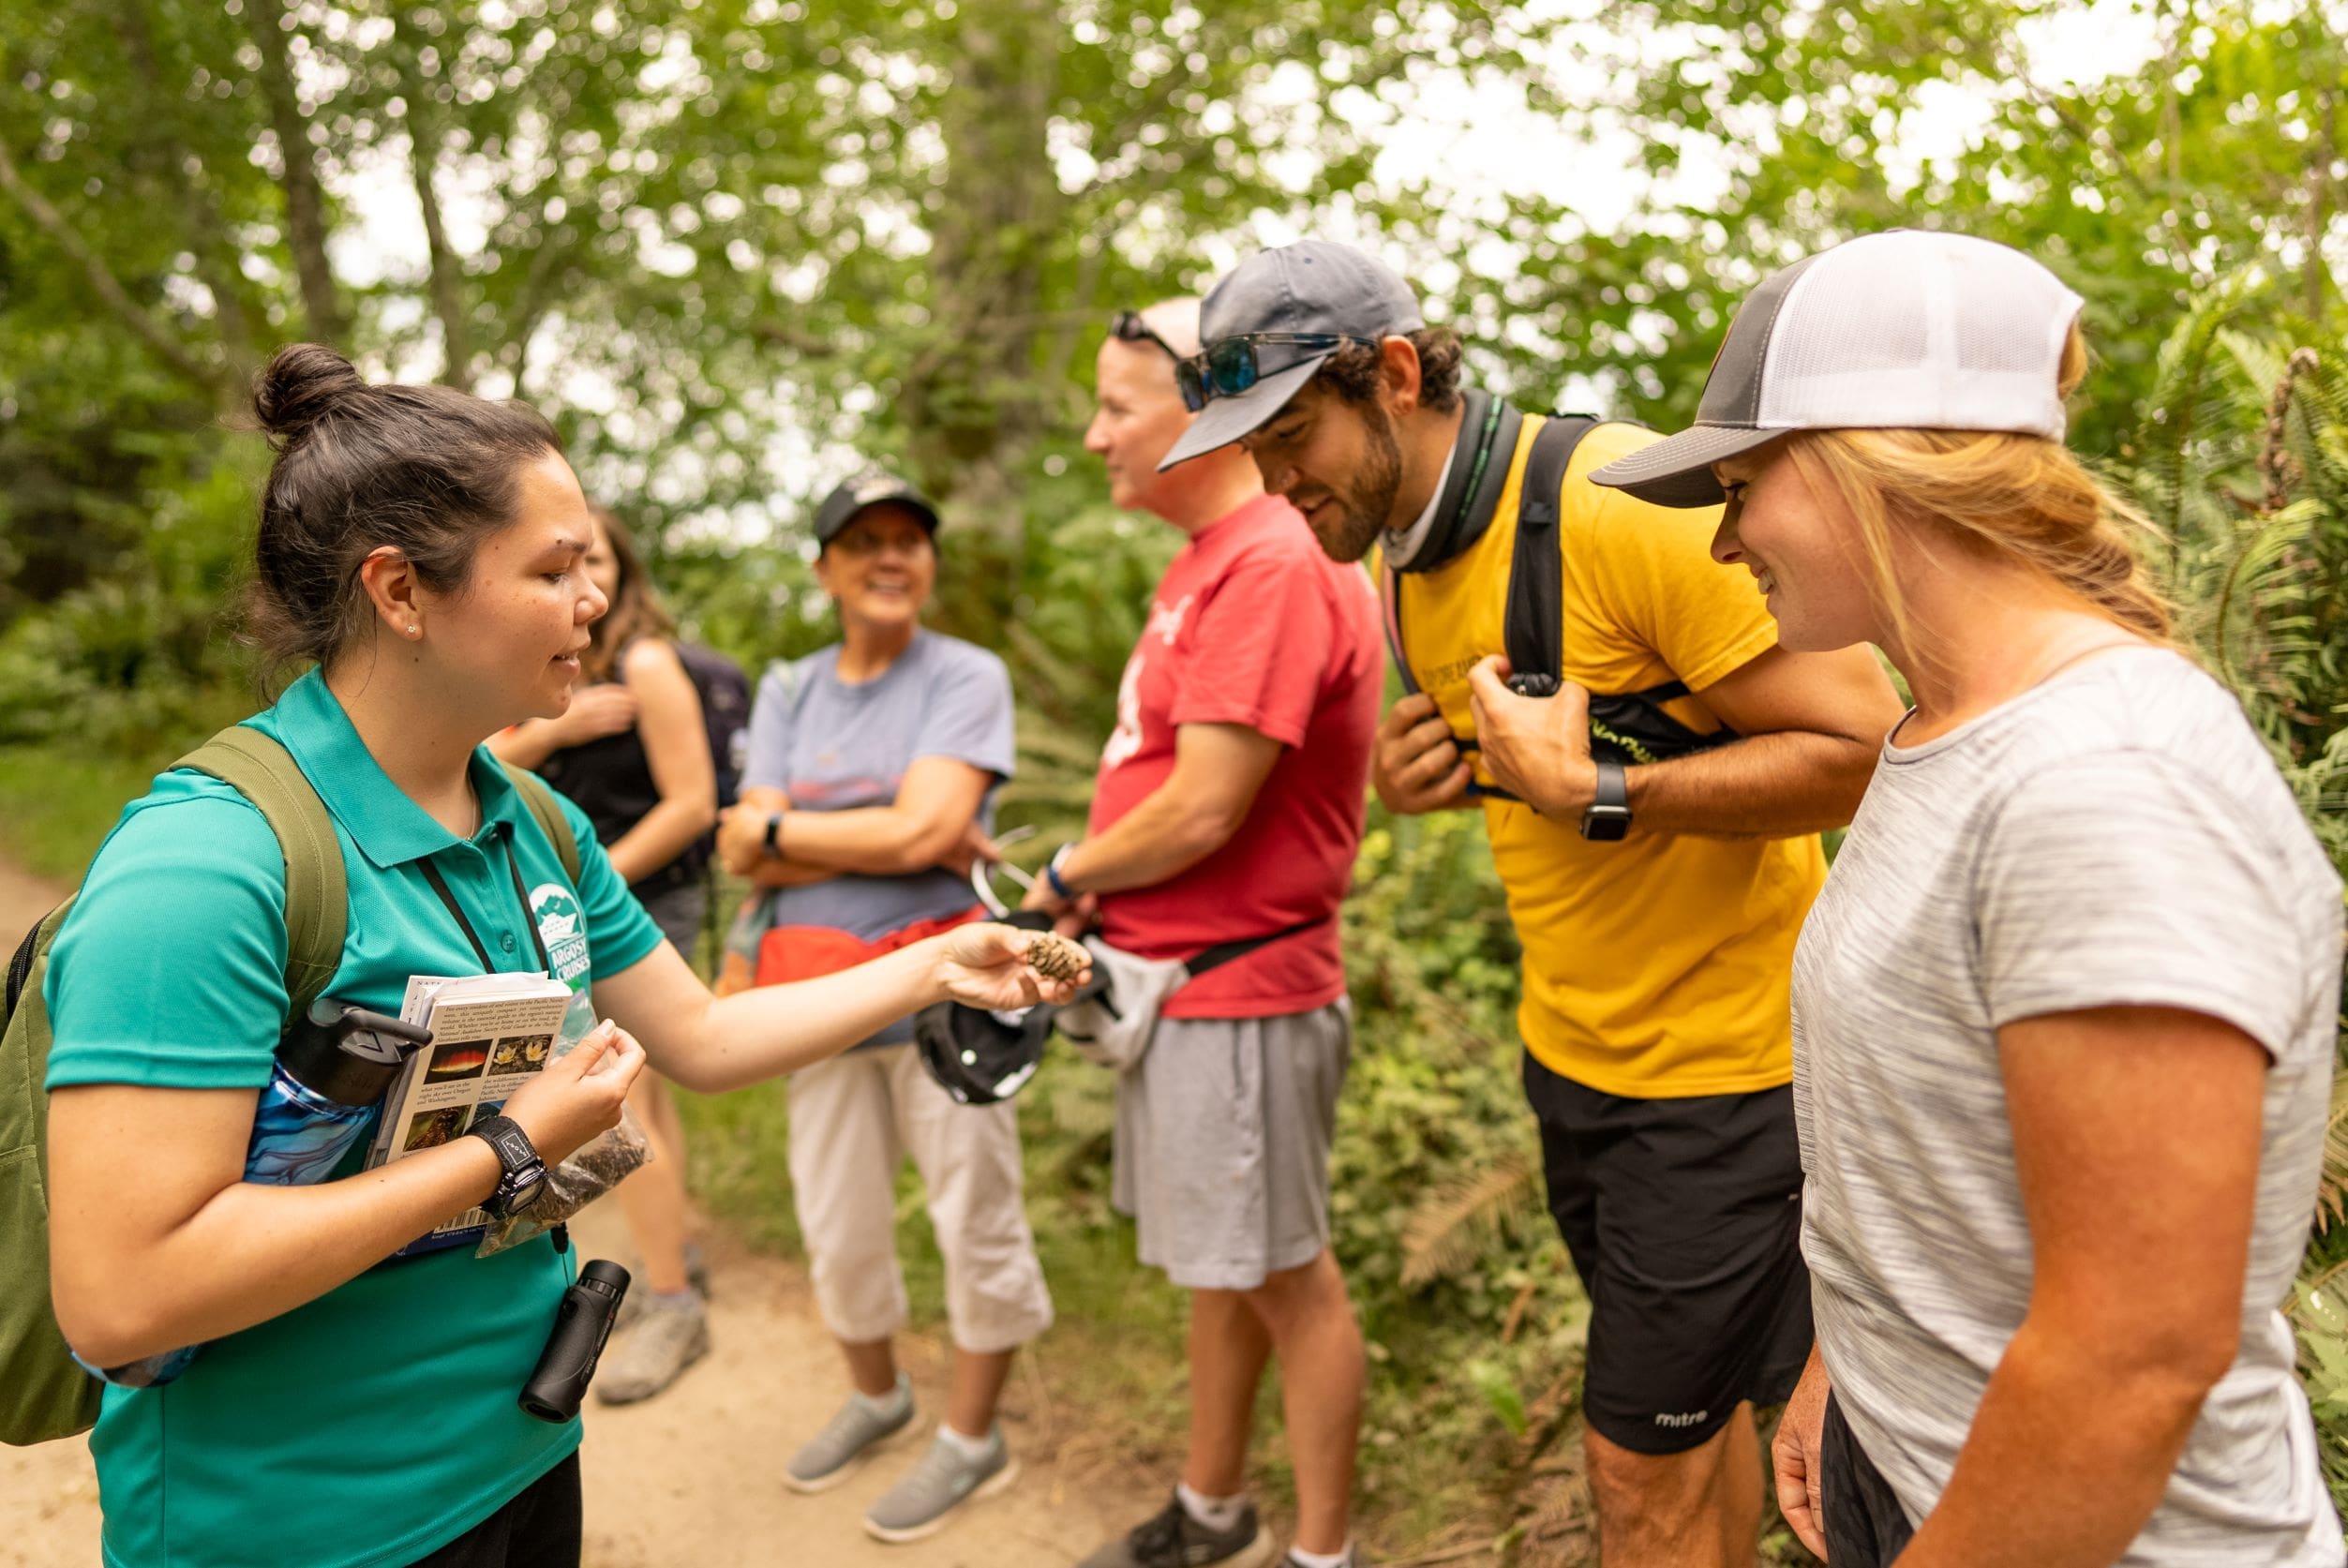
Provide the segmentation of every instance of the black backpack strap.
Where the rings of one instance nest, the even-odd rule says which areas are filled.
[[[1559,691],[1563,664],[1563,576],[1560,526],[1562,485],[1575,449],[1598,421],[1583,415],[1559,415],[1549,418],[1535,434],[1523,474],[1503,627],[1504,649],[1512,668],[1511,686],[1526,696],[1549,696]]]
[[[1328,917],[1317,917],[1264,935],[1232,940],[1211,946],[1185,962],[1189,979],[1195,979],[1203,974],[1265,946],[1326,923]]]
[[[1384,636],[1393,665],[1398,673],[1406,696],[1417,694],[1421,690],[1410,664],[1404,646],[1401,624],[1401,586],[1397,569],[1389,563],[1383,563],[1379,575]]]

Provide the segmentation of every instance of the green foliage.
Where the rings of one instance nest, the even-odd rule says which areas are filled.
[[[1176,534],[1108,507],[1098,465],[1079,448],[1098,335],[1111,309],[1189,289],[1264,235],[1364,236],[1421,272],[1431,315],[1462,330],[1478,374],[1502,389],[1668,424],[1689,413],[1733,304],[1760,275],[1805,250],[1894,222],[1959,228],[2029,248],[2083,293],[2099,359],[2072,428],[2153,516],[2187,639],[2240,691],[2327,845],[2348,864],[2348,365],[2336,280],[2342,50],[2322,9],[2221,0],[2155,11],[2151,59],[2080,83],[2030,68],[2033,37],[2080,19],[2078,0],[1612,0],[1587,22],[1538,6],[1334,0],[959,0],[959,4],[501,0],[0,0],[0,821],[37,870],[69,874],[148,770],[253,701],[228,618],[265,451],[224,414],[275,344],[320,337],[383,372],[529,396],[553,415],[591,491],[628,514],[689,634],[756,665],[834,635],[811,570],[804,505],[866,454],[903,463],[948,503],[936,625],[1003,652],[1021,693],[1021,771],[1001,810],[1041,850],[1080,826],[1123,664]],[[1474,1518],[1500,1527],[1571,1427],[1585,1307],[1539,1203],[1537,1156],[1516,1081],[1514,941],[1477,822],[1464,815],[1391,822],[1374,814],[1345,918],[1359,1045],[1335,1153],[1337,1235],[1376,1359],[1365,1479],[1409,1533]],[[1031,1204],[1079,1361],[1138,1422],[1175,1426],[1179,1298],[1140,1272],[1107,1202],[1108,1079],[1055,1062],[1024,1096]],[[1395,177],[1380,154],[1417,107],[1462,84],[1481,115],[1519,105],[1585,138],[1592,191],[1638,176],[1620,222],[1538,194],[1518,168]],[[696,1181],[766,1242],[789,1247],[779,1092],[697,1103]],[[2340,1127],[2298,1320],[2335,1478],[2348,1477],[2347,1342],[2328,1271],[2348,1254],[2348,1127]]]
[[[2194,301],[2158,349],[2149,418],[2127,443],[2131,459],[2116,472],[2165,537],[2164,585],[2176,605],[2179,636],[2238,695],[2337,867],[2348,875],[2348,343],[2332,338],[2321,351],[2236,325],[2259,301],[2255,278],[2233,276]],[[2334,1498],[2348,1503],[2348,1077],[2333,1095],[2314,1232],[2290,1308]],[[2348,1029],[2340,1049],[2348,1063]]]

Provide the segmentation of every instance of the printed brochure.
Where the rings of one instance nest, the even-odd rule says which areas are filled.
[[[384,1099],[383,1113],[366,1165],[375,1168],[456,1140],[475,1121],[494,1114],[552,1058],[573,996],[569,986],[535,972],[449,977],[412,977],[399,1016],[434,1031],[434,1044],[416,1052]],[[475,1207],[447,1222],[396,1254],[406,1256],[478,1240],[488,1219],[485,1212]]]

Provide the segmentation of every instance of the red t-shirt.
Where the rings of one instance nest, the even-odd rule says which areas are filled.
[[[1117,727],[1103,751],[1088,827],[1097,835],[1166,782],[1175,762],[1175,727],[1189,723],[1241,724],[1284,747],[1236,834],[1219,849],[1167,883],[1101,896],[1102,933],[1111,944],[1149,958],[1187,958],[1219,942],[1270,933],[1312,918],[1323,923],[1222,965],[1184,987],[1162,1010],[1170,1018],[1249,1018],[1309,1010],[1336,1001],[1345,991],[1337,918],[1362,836],[1370,750],[1383,690],[1383,657],[1376,594],[1364,570],[1328,560],[1299,513],[1281,498],[1265,495],[1198,532],[1167,568],[1120,684]]]

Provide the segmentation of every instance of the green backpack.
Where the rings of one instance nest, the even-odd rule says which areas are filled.
[[[74,901],[69,896],[29,932],[8,963],[0,1040],[0,1278],[8,1282],[0,1295],[0,1443],[26,1445],[85,1432],[97,1419],[103,1385],[73,1360],[54,1320],[50,1292],[44,1075],[52,1039],[43,990],[50,948]],[[290,753],[268,735],[242,724],[226,729],[172,767],[208,774],[232,786],[260,811],[277,835],[285,859],[286,980],[292,1018],[307,1012],[339,967],[348,920],[348,888],[344,862],[331,815]],[[577,842],[549,786],[533,774],[508,765],[505,770],[576,887],[580,871]]]

